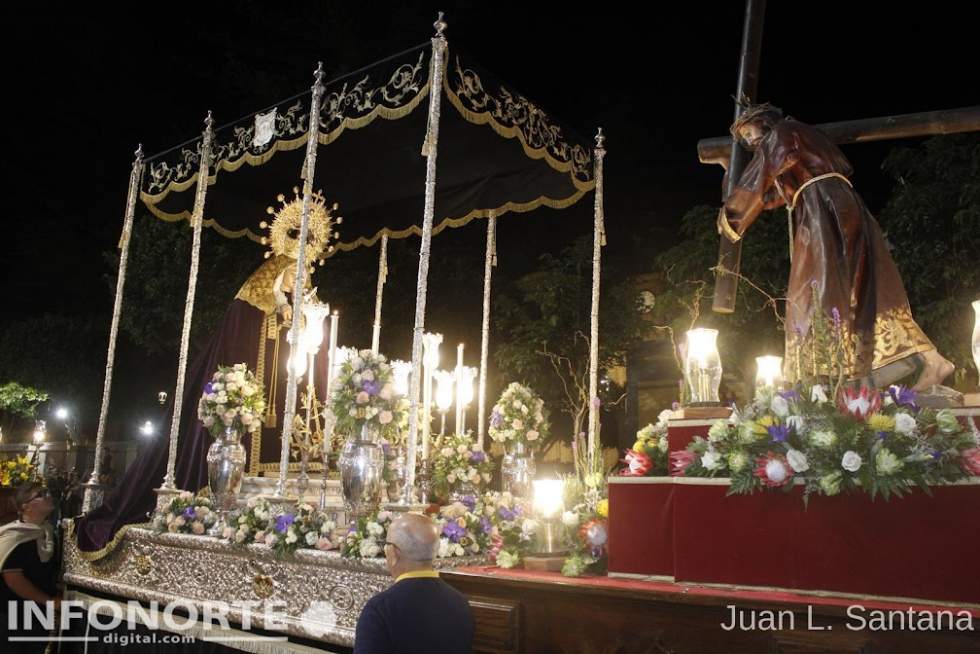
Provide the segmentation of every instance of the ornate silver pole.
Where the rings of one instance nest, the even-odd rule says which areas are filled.
[[[169,439],[169,451],[167,469],[162,485],[158,492],[158,500],[162,500],[161,495],[171,494],[177,490],[175,482],[175,470],[178,435],[184,397],[184,390],[191,324],[193,316],[199,261],[202,225],[213,139],[213,120],[210,110],[205,121],[200,157],[200,161],[192,219],[193,235],[190,267],[183,325],[174,400],[174,410]]]
[[[94,468],[92,475],[85,487],[82,512],[86,513],[96,507],[97,491],[99,487],[99,480],[106,422],[109,404],[116,343],[122,303],[130,241],[138,191],[141,183],[143,167],[143,152],[140,144],[136,150],[130,176],[124,219],[124,223],[119,243],[120,257],[113,313],[110,330],[102,400],[96,440]]]
[[[406,504],[412,504],[411,495],[414,491],[417,454],[419,399],[421,383],[422,336],[423,336],[428,273],[434,211],[436,179],[436,167],[444,59],[447,46],[447,41],[443,33],[447,27],[441,11],[434,25],[436,33],[432,41],[432,63],[430,75],[430,86],[427,131],[422,151],[427,158],[424,212],[417,285],[416,307],[412,349],[412,368],[410,388],[410,403],[409,432],[407,448]]]
[[[606,153],[604,145],[605,138],[600,127],[595,138],[596,146],[594,150],[595,189],[594,194],[594,233],[590,344],[588,439],[588,459],[590,472],[595,472],[597,463],[594,459],[599,428],[598,421],[598,360],[599,314],[601,263],[601,249],[606,243],[604,225],[603,202],[603,159]]]
[[[375,354],[379,354],[383,292],[387,276],[387,254],[388,234],[383,234],[381,238],[381,242],[379,258],[379,266],[377,284],[375,312],[372,340],[372,350]]]
[[[479,377],[478,417],[478,443],[483,447],[486,427],[486,394],[489,338],[490,303],[492,267],[496,265],[496,217],[491,213],[488,219],[483,298],[482,336],[481,347],[481,359]]]
[[[300,333],[306,274],[306,252],[310,206],[312,201],[314,172],[317,152],[320,105],[323,91],[322,80],[324,74],[321,61],[315,71],[308,130],[308,138],[304,170],[303,205],[296,264],[296,273],[293,290],[293,311],[290,332],[294,335],[290,347],[290,359],[294,348],[301,347]],[[278,482],[274,495],[276,500],[284,500],[286,496],[286,480],[288,471],[290,442],[293,430],[293,420],[295,415],[297,390],[297,375],[293,366],[288,367],[287,386],[283,419],[282,444]]]

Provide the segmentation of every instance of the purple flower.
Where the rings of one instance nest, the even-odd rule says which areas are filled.
[[[833,324],[835,330],[839,330],[841,326],[842,321],[840,313],[836,306],[831,309]]]
[[[204,389],[204,393],[207,394],[211,394],[213,391],[213,382],[209,382],[205,385]]]
[[[800,401],[801,397],[799,393],[794,389],[789,390],[777,392],[779,396],[788,401]]]
[[[876,435],[878,439],[879,440],[883,441],[887,438],[887,433],[882,431],[878,431]]]
[[[450,541],[454,543],[458,542],[460,538],[466,535],[466,528],[459,526],[455,521],[450,520],[443,527],[442,535],[448,537]]]
[[[486,534],[490,534],[492,531],[492,523],[487,517],[483,517],[480,522],[481,528],[482,533]]]
[[[942,453],[941,451],[936,449],[932,449],[930,454],[934,460],[938,460],[942,457]]]
[[[465,495],[461,497],[460,502],[471,512],[475,509],[476,503],[476,499],[475,495]]]
[[[494,428],[497,428],[501,426],[503,421],[503,416],[497,409],[493,409],[491,417],[490,426]]]
[[[888,389],[888,393],[893,401],[896,405],[908,407],[917,412],[919,408],[916,403],[917,397],[917,393],[909,387],[892,385]]]
[[[503,520],[508,521],[512,521],[518,517],[519,513],[516,509],[509,509],[506,507],[501,506],[498,510],[498,514]]]
[[[275,525],[275,529],[278,533],[282,534],[286,532],[295,519],[295,515],[287,513],[277,517]]]
[[[601,558],[603,552],[603,548],[601,546],[597,546],[592,548],[591,553],[592,557],[597,559]]]
[[[190,521],[196,517],[196,512],[194,506],[189,506],[183,511],[182,516]]]
[[[672,410],[675,411],[679,410],[681,407],[681,405],[679,401],[673,401],[671,405]]]
[[[475,451],[470,453],[470,462],[478,464],[486,462],[486,454],[482,451]]]
[[[771,438],[772,442],[784,442],[787,438],[790,432],[790,428],[785,425],[771,425],[767,430]]]
[[[365,380],[362,384],[362,390],[366,392],[371,396],[376,396],[380,391],[380,385],[377,381],[371,380]]]

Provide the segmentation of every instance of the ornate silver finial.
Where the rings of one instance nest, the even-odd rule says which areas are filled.
[[[140,160],[143,159],[144,155],[141,143],[138,143],[138,146],[134,154],[135,158]]]
[[[315,85],[318,85],[322,83],[322,80],[325,73],[323,67],[322,61],[318,61],[318,66],[314,73],[315,81]]]
[[[605,137],[603,131],[601,127],[599,127],[595,138],[596,149],[604,150]]]
[[[448,27],[447,22],[443,20],[444,14],[441,10],[438,14],[437,21],[433,25],[436,32],[436,38],[444,39],[444,35],[443,33]]]
[[[211,130],[213,127],[213,123],[214,123],[211,110],[208,111],[206,118],[204,122],[205,124],[206,130]]]

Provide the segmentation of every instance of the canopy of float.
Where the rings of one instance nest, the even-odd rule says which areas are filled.
[[[529,211],[540,206],[564,209],[594,188],[592,154],[589,143],[556,124],[542,109],[495,77],[458,49],[450,49],[441,86],[444,94],[440,122],[434,233],[490,215]],[[426,165],[423,153],[431,82],[431,45],[425,44],[326,84],[319,120],[319,141],[314,190],[322,191],[328,203],[337,203],[344,219],[337,248],[342,251],[372,245],[385,233],[392,239],[421,234]],[[216,130],[203,225],[229,238],[246,237],[260,242],[267,207],[278,206],[277,195],[293,198],[293,187],[299,187],[309,123],[310,93],[306,92]],[[155,217],[174,222],[190,219],[200,157],[200,138],[148,159],[139,196]]]

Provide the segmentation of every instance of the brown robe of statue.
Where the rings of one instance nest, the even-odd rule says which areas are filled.
[[[813,318],[818,309],[832,320],[835,307],[840,315],[845,347],[845,367],[851,377],[861,377],[900,359],[935,348],[913,319],[904,287],[878,224],[858,194],[844,178],[833,176],[807,183],[811,179],[834,172],[847,178],[854,170],[841,151],[821,131],[792,119],[783,119],[763,139],[725,204],[727,218],[744,223],[743,231],[761,211],[790,205],[793,225],[792,261],[787,294],[785,371],[788,378],[829,373],[810,346]],[[814,286],[822,307],[814,306]]]

